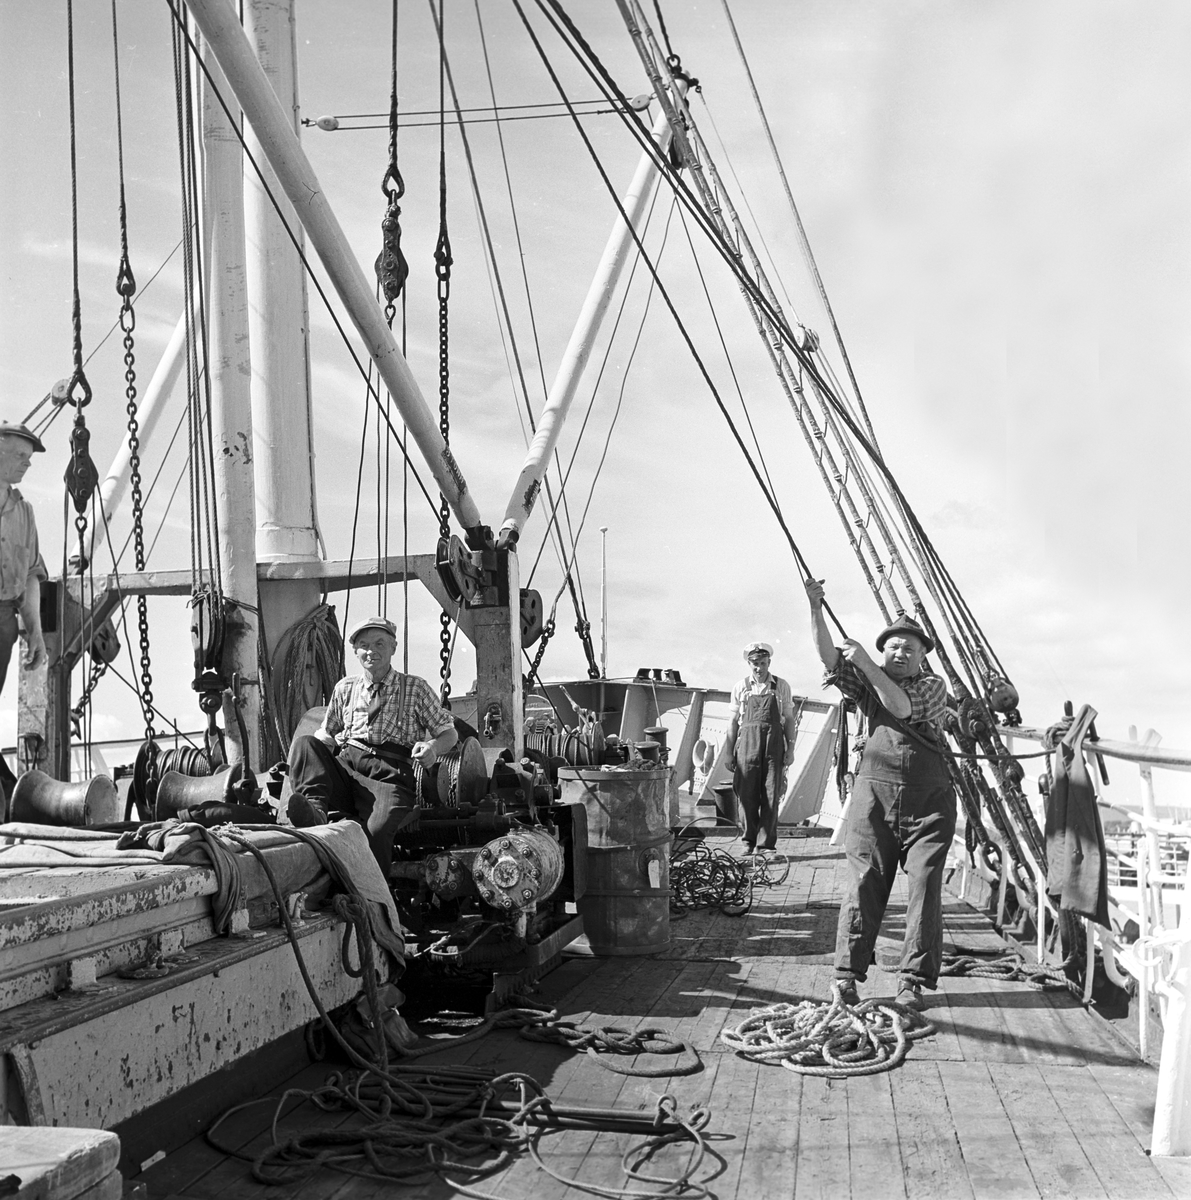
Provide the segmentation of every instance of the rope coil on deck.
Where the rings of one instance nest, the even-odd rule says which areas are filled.
[[[791,861],[784,855],[757,853],[738,858],[723,850],[710,847],[704,840],[678,841],[675,845],[670,864],[671,917],[680,917],[701,908],[717,908],[727,916],[743,916],[752,909],[756,889],[779,886],[787,880]]]
[[[940,976],[975,976],[1010,982],[1020,982],[1037,991],[1069,991],[1082,998],[1082,991],[1076,983],[1067,977],[1061,967],[1027,966],[1022,955],[1011,951],[991,956],[978,956],[973,953],[944,954]]]
[[[796,1073],[836,1079],[889,1071],[906,1058],[911,1042],[936,1033],[935,1025],[904,1005],[867,1000],[853,1007],[842,1000],[839,981],[833,982],[833,998],[828,1004],[805,1000],[798,1004],[780,1003],[755,1011],[737,1026],[721,1031],[721,1042],[753,1061],[777,1064]]]

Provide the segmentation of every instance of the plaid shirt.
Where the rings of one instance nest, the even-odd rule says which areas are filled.
[[[47,578],[47,571],[39,551],[38,537],[31,505],[22,496],[16,487],[10,487],[8,496],[0,510],[0,600],[22,600],[26,589],[27,578],[32,574],[44,582]]]
[[[947,708],[947,694],[945,682],[940,677],[921,669],[916,675],[911,678],[891,681],[905,693],[911,703],[911,712],[906,721],[911,725],[926,725],[933,734],[942,735],[942,720]],[[847,697],[854,700],[868,721],[883,707],[863,673],[853,664],[843,658],[842,652],[835,667],[824,675],[824,686],[835,685]]]
[[[336,684],[323,721],[322,732],[334,738],[341,747],[349,741],[370,745],[394,743],[409,747],[418,741],[432,739],[454,727],[453,716],[439,705],[437,697],[426,681],[416,675],[405,675],[391,668],[380,684],[383,706],[378,719],[369,726],[368,713],[374,685],[367,674],[344,677]]]

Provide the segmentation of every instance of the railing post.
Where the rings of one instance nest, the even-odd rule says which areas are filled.
[[[1191,906],[1184,902],[1179,929],[1182,938],[1171,948],[1171,969],[1164,990],[1167,996],[1164,1019],[1164,1034],[1156,1099],[1151,1154],[1167,1156],[1191,1156]]]

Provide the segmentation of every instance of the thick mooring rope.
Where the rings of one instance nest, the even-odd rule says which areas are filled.
[[[1015,952],[1007,951],[990,957],[971,953],[944,954],[940,976],[974,976],[1021,983],[1037,991],[1069,991],[1082,998],[1082,991],[1061,969],[1042,966],[1027,966],[1023,957]]]
[[[833,998],[828,1004],[805,1000],[798,1004],[780,1003],[757,1010],[738,1025],[720,1032],[723,1043],[753,1061],[778,1064],[795,1073],[832,1078],[874,1074],[890,1070],[904,1061],[911,1042],[937,1032],[935,1026],[912,1010],[892,1002],[865,1001],[853,1007],[842,1000],[839,981],[833,983]]]

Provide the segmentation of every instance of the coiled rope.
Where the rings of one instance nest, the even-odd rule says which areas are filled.
[[[912,1010],[898,1004],[868,1000],[853,1007],[842,1000],[839,980],[832,985],[833,997],[827,1004],[806,1000],[798,1004],[780,1003],[757,1010],[737,1026],[721,1031],[721,1042],[753,1061],[778,1064],[795,1073],[835,1079],[879,1073],[893,1069],[905,1059],[912,1041],[934,1034],[936,1026]]]
[[[991,956],[968,953],[944,954],[940,976],[972,976],[1021,983],[1037,991],[1068,991],[1082,998],[1082,992],[1079,986],[1067,977],[1062,967],[1028,966],[1020,954],[1011,950]]]
[[[751,911],[757,888],[781,886],[788,877],[791,865],[787,856],[755,854],[740,858],[710,846],[703,840],[677,841],[672,856],[670,870],[671,916],[680,918],[697,909],[716,908],[727,916],[740,917]]]
[[[240,1105],[225,1111],[207,1131],[207,1139],[218,1151],[252,1163],[253,1176],[266,1186],[306,1181],[323,1167],[382,1182],[416,1183],[438,1177],[465,1195],[490,1199],[449,1175],[462,1175],[470,1182],[506,1168],[514,1154],[528,1150],[537,1165],[561,1183],[618,1200],[661,1194],[680,1194],[693,1200],[710,1200],[711,1192],[694,1180],[709,1150],[704,1132],[711,1115],[703,1108],[681,1116],[672,1097],[661,1097],[652,1120],[638,1111],[587,1113],[554,1105],[535,1078],[519,1072],[495,1074],[463,1066],[443,1066],[433,1069],[390,1063],[391,1044],[378,988],[366,904],[348,881],[348,895],[336,897],[336,911],[356,938],[359,966],[349,971],[361,976],[375,1044],[372,1054],[360,1053],[333,1024],[307,969],[279,881],[264,853],[229,826],[221,834],[257,858],[270,884],[304,982],[326,1030],[359,1071],[330,1075],[323,1087],[312,1091],[289,1089],[277,1100],[272,1123],[272,1144],[254,1157],[219,1142],[216,1134],[226,1119],[249,1105]],[[629,1185],[651,1184],[662,1190],[645,1192],[638,1187],[600,1188],[560,1175],[542,1158],[539,1143],[543,1132],[563,1127],[639,1131],[647,1135],[627,1151],[621,1163]],[[286,1103],[294,1097],[309,1099],[325,1110],[348,1108],[371,1118],[363,1127],[305,1132],[282,1139],[278,1126]],[[671,1179],[641,1172],[663,1146],[689,1140],[691,1151],[679,1174]],[[541,1022],[542,1010],[526,1010]]]

